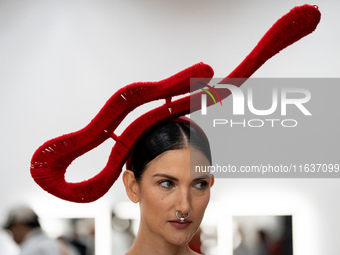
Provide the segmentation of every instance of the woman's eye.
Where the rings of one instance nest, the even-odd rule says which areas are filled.
[[[202,181],[198,182],[194,185],[195,187],[196,188],[200,190],[203,190],[207,187],[208,183],[207,181]]]
[[[166,188],[170,188],[174,186],[174,183],[172,181],[168,180],[162,180],[164,181],[160,181],[159,184],[161,187]]]

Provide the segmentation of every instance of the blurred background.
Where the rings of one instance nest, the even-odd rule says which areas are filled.
[[[30,160],[35,150],[43,143],[49,139],[81,129],[91,120],[115,91],[128,84],[138,81],[157,81],[172,75],[183,69],[201,61],[212,66],[216,77],[223,77],[230,73],[253,48],[275,21],[295,6],[307,3],[299,0],[276,1],[224,0],[125,1],[109,0],[90,1],[42,0],[20,1],[0,0],[0,7],[0,154],[1,164],[0,191],[0,223],[5,222],[7,213],[13,206],[24,204],[33,208],[41,219],[42,226],[51,237],[71,234],[71,225],[83,225],[80,235],[94,238],[87,245],[93,245],[96,255],[123,254],[132,242],[138,221],[138,206],[129,202],[120,178],[104,197],[90,204],[77,204],[60,200],[47,193],[34,183],[29,172]],[[282,230],[282,221],[290,219],[294,255],[336,254],[339,249],[340,223],[338,216],[340,209],[338,195],[340,188],[339,179],[217,179],[213,188],[212,199],[203,222],[200,238],[204,254],[240,254],[235,251],[242,241],[253,246],[256,240],[265,240],[271,232],[274,239],[281,234],[271,230]],[[322,15],[321,21],[315,32],[286,49],[271,59],[255,73],[252,77],[267,77],[338,78],[340,74],[340,47],[339,18],[340,2],[335,0],[315,0],[309,3],[318,5]],[[77,182],[92,177],[104,167],[114,141],[110,140],[73,162],[66,174],[66,181]],[[2,254],[17,254],[17,248],[5,231],[0,234]],[[149,105],[128,116],[115,133],[119,134],[137,115],[153,107]],[[254,232],[247,237],[249,230]]]

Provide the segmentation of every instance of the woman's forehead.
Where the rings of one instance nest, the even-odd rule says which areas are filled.
[[[190,178],[190,170],[194,170],[196,164],[209,166],[209,162],[202,152],[196,149],[187,147],[183,149],[171,150],[165,152],[150,162],[147,166],[145,170],[145,174],[152,176],[160,176],[160,174],[164,174],[178,178]],[[203,172],[199,174],[195,174],[194,178],[207,178]]]

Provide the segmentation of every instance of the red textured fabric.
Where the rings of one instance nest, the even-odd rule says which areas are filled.
[[[206,78],[210,79],[214,76],[211,66],[200,63],[182,71],[175,75],[159,82],[133,83],[119,90],[108,100],[104,106],[91,122],[81,130],[49,140],[37,149],[31,160],[31,174],[38,185],[48,192],[62,199],[82,203],[92,202],[103,196],[110,188],[119,176],[126,161],[131,149],[138,138],[157,123],[173,119],[182,116],[200,109],[201,92],[172,101],[172,97],[190,92],[190,78]],[[304,5],[294,8],[275,23],[262,38],[254,49],[245,59],[222,83],[226,81],[230,84],[240,85],[246,81],[263,63],[286,47],[312,32],[316,27],[320,20],[321,15],[316,6]],[[88,180],[76,183],[65,182],[65,173],[67,168],[73,160],[96,147],[110,137],[117,141],[113,147],[106,166],[96,175]],[[133,111],[137,107],[145,103],[159,99],[165,99],[165,104],[146,113],[130,124],[119,137],[114,134],[115,130],[129,112]],[[222,100],[231,94],[226,89],[217,91]],[[236,79],[233,84],[229,78],[244,78]],[[208,99],[208,105],[215,103]]]
[[[98,199],[106,193],[118,177],[125,162],[128,154],[137,139],[152,126],[160,121],[175,118],[187,114],[190,107],[189,100],[184,105],[171,104],[171,114],[167,105],[165,104],[145,114],[129,125],[119,137],[112,135],[115,130],[128,113],[140,105],[154,100],[171,98],[172,97],[190,92],[190,77],[201,77],[208,78],[213,76],[213,71],[211,67],[202,63],[199,63],[178,73],[171,77],[159,82],[140,82],[129,85],[117,91],[108,101],[92,121],[85,127],[79,131],[58,137],[48,141],[38,148],[34,154],[31,161],[31,174],[34,179],[43,189],[56,196],[63,199],[75,202],[91,202]],[[65,181],[65,173],[67,168],[73,160],[99,145],[111,136],[116,140],[106,165],[103,170],[91,179],[77,183],[70,183]]]

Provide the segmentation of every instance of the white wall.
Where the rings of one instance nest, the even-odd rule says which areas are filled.
[[[136,81],[153,81],[165,78],[189,66],[201,61],[211,65],[215,71],[215,77],[224,77],[238,65],[272,24],[293,7],[306,3],[298,0],[280,1],[221,0],[127,1],[46,1],[42,0],[20,1],[1,0],[0,5],[0,142],[1,175],[0,180],[0,221],[2,221],[9,206],[23,202],[31,204],[42,214],[47,215],[56,212],[63,214],[87,211],[94,216],[98,213],[93,205],[77,205],[54,198],[38,187],[30,177],[29,169],[30,159],[37,148],[48,139],[80,129],[91,120],[108,99],[118,88]],[[340,222],[337,218],[340,208],[337,194],[340,190],[339,180],[321,179],[284,180],[273,179],[269,180],[247,180],[247,186],[255,198],[261,195],[263,205],[271,202],[271,196],[276,195],[285,201],[284,208],[288,211],[295,210],[306,226],[306,237],[310,237],[308,248],[306,242],[300,243],[296,254],[335,254],[339,249]],[[322,14],[321,22],[315,32],[268,61],[253,77],[339,77],[340,55],[339,11],[340,2],[335,0],[315,0],[312,4],[317,4]],[[67,174],[68,181],[79,181],[91,177],[105,165],[113,141],[109,141],[74,163]],[[239,181],[217,180],[214,190],[216,200],[227,200],[236,211],[239,205],[235,198],[239,196]],[[127,200],[120,178],[106,196],[96,203],[108,206]],[[244,200],[252,212],[252,195]],[[280,212],[279,204],[273,201],[274,212]]]

